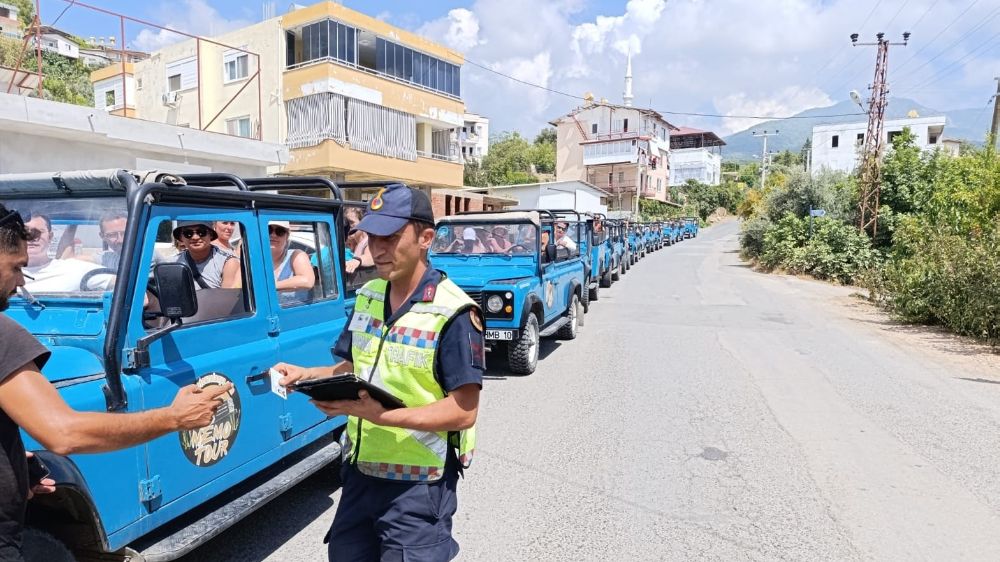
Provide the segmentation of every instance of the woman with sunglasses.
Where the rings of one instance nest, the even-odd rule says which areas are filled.
[[[305,302],[309,300],[311,290],[315,284],[315,274],[308,255],[304,251],[290,249],[290,221],[270,221],[268,227],[271,255],[276,284],[276,288],[279,292],[279,300],[284,303],[293,302]]]
[[[185,263],[192,269],[198,289],[223,288],[239,288],[241,284],[240,267],[239,260],[228,252],[212,244],[218,237],[210,222],[199,220],[179,221],[173,232],[174,239],[183,243],[185,249],[171,260],[176,262]]]

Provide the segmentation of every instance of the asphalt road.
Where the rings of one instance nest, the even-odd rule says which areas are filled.
[[[699,237],[649,255],[595,302],[577,341],[544,343],[538,372],[528,377],[507,376],[494,368],[485,384],[479,424],[479,450],[468,480],[461,482],[455,533],[465,561],[594,560],[996,560],[1000,558],[1000,371],[997,357],[936,332],[898,327],[851,296],[852,290],[807,280],[755,273],[740,262],[736,254],[738,225],[732,221],[703,231]],[[186,560],[324,560],[323,538],[340,495],[323,475],[315,476],[189,556]]]

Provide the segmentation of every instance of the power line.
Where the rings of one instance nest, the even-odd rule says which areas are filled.
[[[967,13],[973,7],[977,4],[979,0],[974,0],[962,12],[911,56],[894,69],[898,72],[910,62],[916,58],[919,54],[925,50],[937,39]]]
[[[915,23],[910,26],[910,31],[915,31],[917,27],[936,5],[938,0],[931,3],[921,16],[919,17]]]
[[[988,46],[996,39],[1000,36],[1000,31],[970,51],[964,56],[940,69],[925,81],[926,84],[932,84],[955,72],[961,68],[959,65],[972,56],[977,55],[980,50]]]
[[[864,113],[848,113],[806,116],[795,115],[782,117],[755,115],[747,115],[717,114],[711,113],[656,110],[658,113],[670,115],[704,117],[729,118],[773,120],[812,119],[867,115]],[[590,101],[586,98],[520,79],[488,67],[483,64],[465,58],[465,62],[477,67],[521,84],[581,101]]]
[[[896,19],[909,2],[911,0],[904,0],[900,7],[889,21],[885,24],[884,28],[887,30]]]
[[[76,0],[70,0],[69,2],[48,27],[54,27],[65,13],[76,3]]]
[[[936,55],[900,78],[900,81],[904,81],[916,75],[920,70],[945,54],[945,53],[961,43],[963,39],[966,39],[988,23],[1000,13],[1000,8],[997,8],[975,27],[969,31],[964,33],[962,37],[948,46]]]
[[[870,11],[861,25],[858,29],[859,32],[863,31],[864,26],[869,22],[872,16],[881,4],[882,0],[878,0]]]

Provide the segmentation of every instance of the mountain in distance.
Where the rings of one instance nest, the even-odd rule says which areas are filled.
[[[745,130],[722,138],[727,144],[723,149],[723,159],[728,160],[745,160],[758,158],[762,149],[762,139],[752,135],[753,131],[780,131],[780,135],[768,137],[768,151],[779,152],[785,150],[799,152],[806,141],[811,137],[812,127],[821,124],[867,122],[866,115],[853,115],[838,117],[821,117],[825,115],[856,114],[862,111],[853,101],[847,100],[828,107],[808,109],[795,115],[804,118],[765,121]],[[944,132],[945,138],[960,139],[980,144],[984,142],[992,113],[981,108],[962,109],[943,111],[929,108],[907,98],[890,98],[886,112],[886,119],[905,118],[911,110],[915,110],[921,117],[946,116],[947,120]]]

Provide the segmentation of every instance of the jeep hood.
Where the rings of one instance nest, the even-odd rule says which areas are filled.
[[[474,265],[464,265],[442,264],[434,263],[435,267],[445,272],[451,281],[464,288],[481,288],[493,281],[529,277],[537,275],[537,269],[529,266],[493,265],[478,264]]]

